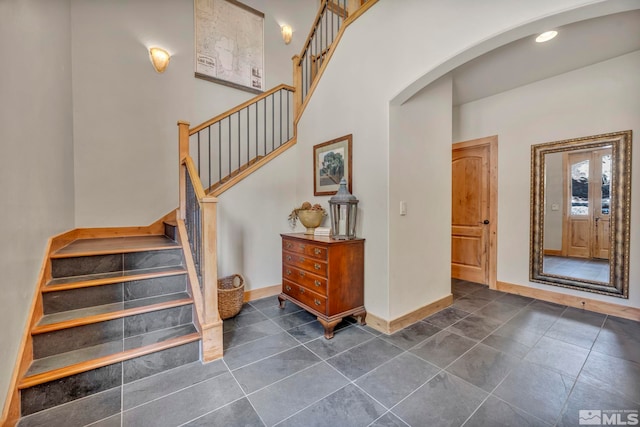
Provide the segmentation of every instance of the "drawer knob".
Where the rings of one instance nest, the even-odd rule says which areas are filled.
[[[286,258],[287,261],[291,261],[291,256],[289,255],[287,255]]]
[[[321,305],[321,301],[317,299],[314,299],[314,302],[316,306],[320,306]]]
[[[291,242],[286,242],[285,246],[287,247],[285,248],[291,248],[292,246]]]
[[[314,248],[314,253],[315,255],[319,255],[322,252],[321,249],[317,248]]]
[[[305,277],[306,273],[305,275],[305,272],[300,271],[299,274],[301,277]]]
[[[316,270],[320,270],[321,269],[321,265],[316,263],[315,262],[314,267]]]
[[[291,291],[291,287],[288,285],[285,286],[286,291]]]
[[[286,269],[288,270],[286,270],[286,275],[289,275],[287,276],[291,275],[291,270]]]
[[[303,288],[299,288],[299,292],[303,294],[305,293],[305,289]]]
[[[321,282],[317,280],[314,280],[315,287],[316,286],[318,287],[321,286]]]

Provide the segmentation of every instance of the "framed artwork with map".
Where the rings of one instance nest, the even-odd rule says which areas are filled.
[[[236,0],[194,0],[195,22],[195,77],[222,84],[254,93],[262,93],[264,89],[264,14]]]
[[[348,191],[352,193],[352,134],[350,134],[313,146],[314,166],[314,196],[327,195],[332,195],[336,193],[338,189],[340,181],[343,177],[346,178]]]

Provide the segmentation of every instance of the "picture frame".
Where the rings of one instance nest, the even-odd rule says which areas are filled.
[[[341,137],[313,146],[314,196],[331,195],[336,194],[342,177],[346,178],[348,191],[352,193],[352,133]]]
[[[264,66],[264,13],[257,10],[236,0],[194,0],[195,28],[195,77],[253,93],[260,94],[265,90]]]

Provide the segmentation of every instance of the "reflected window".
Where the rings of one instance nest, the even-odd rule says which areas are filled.
[[[589,207],[589,160],[585,160],[571,165],[571,215],[588,215]]]
[[[610,200],[611,178],[611,165],[612,155],[608,154],[602,156],[602,176],[601,195],[602,199],[601,208],[601,213],[607,216],[610,212]]]

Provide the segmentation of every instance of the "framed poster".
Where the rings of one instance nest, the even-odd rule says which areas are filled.
[[[349,192],[352,192],[352,134],[350,134],[313,146],[314,166],[314,196],[327,195],[332,195],[336,193],[339,187],[340,180],[344,177],[346,179]]]
[[[261,93],[264,89],[264,14],[236,0],[194,0],[195,22],[195,77],[255,93]]]

